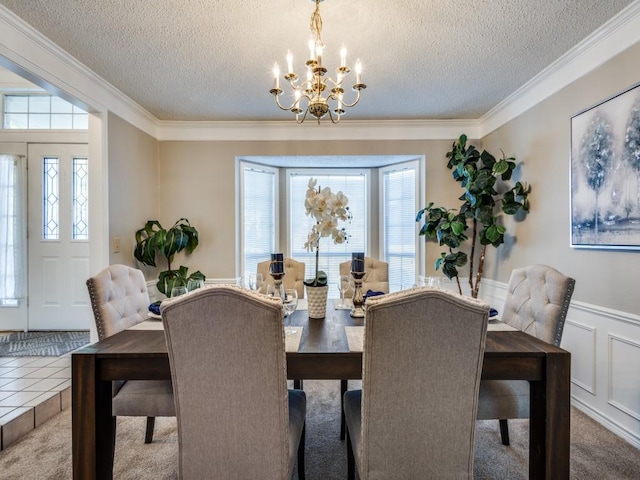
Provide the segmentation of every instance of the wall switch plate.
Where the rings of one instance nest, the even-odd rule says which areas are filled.
[[[112,247],[113,253],[120,253],[120,238],[118,237],[114,237],[113,240],[113,249]]]

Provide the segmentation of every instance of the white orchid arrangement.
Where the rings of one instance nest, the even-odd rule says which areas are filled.
[[[311,286],[320,286],[328,284],[326,273],[318,270],[319,246],[320,239],[324,237],[331,237],[335,244],[341,244],[347,242],[349,237],[344,227],[338,228],[339,221],[345,222],[350,220],[352,216],[348,206],[348,197],[340,191],[333,193],[329,187],[321,188],[316,186],[318,180],[311,178],[308,185],[305,200],[306,215],[312,217],[316,222],[313,226],[304,245],[307,251],[315,251],[316,256],[315,275],[313,279],[305,280],[305,284]]]

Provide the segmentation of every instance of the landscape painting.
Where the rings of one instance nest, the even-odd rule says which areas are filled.
[[[640,249],[640,83],[631,88],[577,114],[571,118],[571,243],[572,247],[595,248]]]

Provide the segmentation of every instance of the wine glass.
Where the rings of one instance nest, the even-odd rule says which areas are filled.
[[[173,298],[187,293],[187,288],[183,285],[177,285],[173,286],[170,293],[170,297]]]
[[[277,289],[275,284],[271,283],[267,285],[266,294],[270,296],[280,297],[284,302],[285,295],[284,287],[281,283]]]
[[[342,309],[347,307],[344,300],[344,296],[349,287],[350,283],[351,275],[340,275],[337,286],[340,294],[340,301],[336,308]]]
[[[263,274],[262,273],[258,273],[254,275],[250,275],[249,280],[250,285],[250,289],[257,292],[258,290],[259,292],[262,287],[264,282]]]
[[[284,328],[285,335],[291,335],[296,333],[296,329],[291,327],[291,316],[295,311],[297,307],[298,300],[297,289],[285,289],[285,296],[283,300],[284,305],[285,317],[285,330]]]
[[[189,279],[187,283],[186,289],[189,293],[190,292],[202,287],[204,282],[200,279]]]

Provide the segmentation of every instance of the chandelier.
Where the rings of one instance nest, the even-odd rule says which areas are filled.
[[[318,123],[328,114],[333,124],[338,123],[345,113],[345,109],[355,106],[359,102],[361,91],[367,87],[361,80],[361,63],[358,59],[355,66],[356,80],[351,89],[356,93],[355,99],[350,103],[345,103],[343,83],[351,70],[346,65],[346,47],[342,47],[340,53],[340,66],[336,68],[336,80],[326,76],[327,70],[323,64],[323,53],[324,45],[321,38],[322,22],[319,10],[319,3],[325,0],[311,0],[316,2],[316,8],[312,15],[310,24],[311,36],[309,43],[310,59],[306,61],[306,79],[298,83],[299,77],[293,70],[293,60],[291,52],[287,52],[287,71],[282,78],[290,85],[293,95],[293,103],[288,107],[282,105],[279,98],[283,91],[280,87],[280,68],[276,62],[273,69],[274,81],[274,87],[269,91],[273,96],[278,107],[283,110],[290,111],[294,114],[298,123],[303,123],[308,114],[316,118]]]

